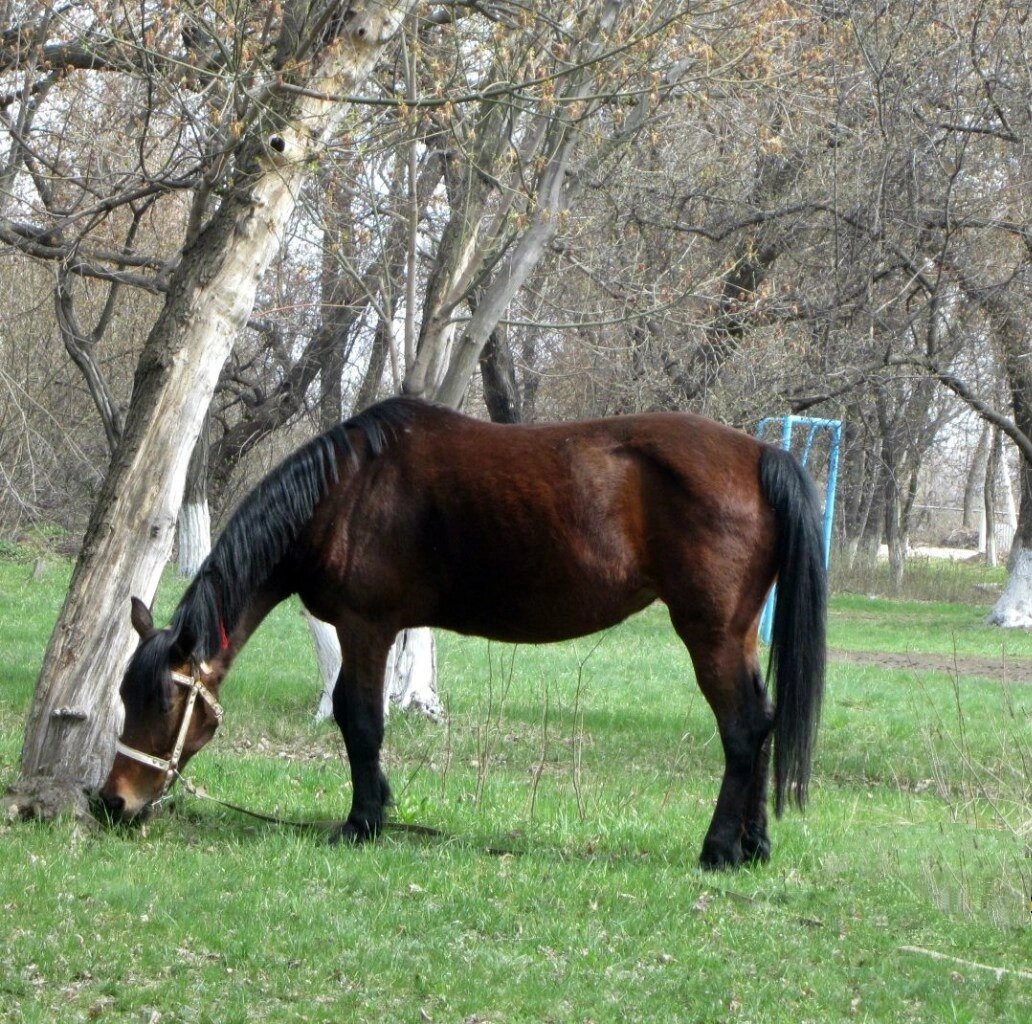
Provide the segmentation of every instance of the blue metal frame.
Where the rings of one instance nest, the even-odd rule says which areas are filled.
[[[829,565],[842,432],[842,421],[788,415],[781,417],[767,417],[760,421],[755,435],[762,439],[770,423],[781,423],[781,447],[787,450],[791,450],[793,429],[798,426],[809,430],[800,461],[803,466],[807,465],[817,433],[823,430],[830,431],[830,450],[823,519],[823,551],[825,566]],[[776,593],[776,585],[768,597],[761,619],[760,638],[766,644],[770,644],[771,640]]]

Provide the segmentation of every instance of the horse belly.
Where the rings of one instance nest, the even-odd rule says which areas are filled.
[[[615,565],[599,558],[597,553],[579,559],[566,551],[539,552],[527,561],[498,561],[497,552],[487,555],[460,580],[452,578],[448,593],[441,595],[433,625],[506,642],[543,643],[583,636],[614,625],[653,602],[657,592],[643,574],[627,564]]]
[[[460,633],[508,643],[527,643],[534,644],[558,642],[592,634],[615,625],[651,604],[655,597],[653,593],[646,593],[624,603],[596,609],[589,613],[579,611],[572,615],[568,606],[539,606],[529,611],[512,606],[502,609],[481,609],[471,614],[441,613],[430,625]]]

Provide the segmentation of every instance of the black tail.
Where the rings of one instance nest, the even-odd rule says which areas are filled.
[[[768,680],[773,683],[775,699],[774,748],[775,813],[780,816],[788,793],[801,809],[806,801],[812,755],[820,713],[825,679],[827,583],[823,554],[821,513],[818,496],[810,477],[790,453],[767,445],[761,455],[760,474],[762,492],[775,513],[778,532],[777,598],[774,616]]]

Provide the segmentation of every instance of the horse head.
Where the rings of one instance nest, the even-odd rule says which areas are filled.
[[[149,608],[135,596],[132,600],[131,622],[141,641],[126,670],[120,690],[125,715],[113,766],[99,794],[108,815],[115,821],[131,821],[142,817],[165,796],[180,774],[181,768],[212,738],[223,716],[217,697],[223,671],[195,658],[196,639],[186,621],[165,629],[156,629]]]

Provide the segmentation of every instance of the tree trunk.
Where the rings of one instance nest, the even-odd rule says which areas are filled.
[[[333,626],[316,618],[306,609],[302,608],[302,615],[308,626],[312,637],[320,679],[322,680],[322,689],[315,717],[317,721],[329,720],[333,715],[332,695],[342,664],[341,650],[337,633]]]
[[[471,379],[477,368],[481,353],[515,295],[542,257],[558,229],[561,211],[566,207],[567,197],[565,188],[572,145],[570,139],[564,139],[552,156],[543,178],[538,198],[538,208],[532,217],[530,225],[507,255],[479,298],[476,308],[460,337],[454,342],[445,374],[435,394],[436,401],[458,408],[463,400]]]
[[[356,413],[361,411],[376,401],[380,394],[385,369],[387,364],[390,341],[380,321],[372,339],[368,364],[356,396],[353,408]]]
[[[998,472],[1002,448],[1002,436],[999,430],[993,428],[986,462],[983,494],[985,525],[985,557],[987,566],[996,567],[998,560],[996,533],[996,479]]]
[[[859,425],[863,422],[859,404],[855,402],[846,406],[843,422],[843,450],[839,483],[839,503],[843,536],[841,548],[843,558],[848,569],[852,570],[857,564],[873,494],[877,484],[878,462],[869,451],[870,435],[866,432],[861,433]]]
[[[1017,627],[1032,628],[1032,464],[1023,454],[1019,464],[1019,495],[1018,524],[1009,558],[1009,574],[1004,590],[987,619],[988,624],[1010,628]],[[1011,373],[1011,382],[1014,399],[1015,425],[1028,437],[1032,437],[1032,374]]]
[[[1022,547],[1017,551],[1003,592],[987,619],[987,624],[1010,628],[1018,627],[1032,628],[1032,548]]]
[[[183,502],[177,522],[178,572],[182,577],[191,577],[196,574],[211,549],[211,521],[208,497],[208,474],[209,422],[206,416],[204,425],[192,452],[188,466]]]
[[[521,397],[516,377],[515,361],[508,340],[506,325],[499,324],[491,334],[479,359],[482,379],[484,400],[492,421],[500,423],[517,423],[522,421]]]
[[[276,135],[245,140],[241,166],[250,172],[186,249],[170,284],[166,303],[147,340],[137,370],[125,429],[93,512],[68,593],[46,653],[27,722],[20,775],[10,798],[21,814],[47,815],[83,806],[82,792],[100,787],[113,759],[119,717],[118,684],[137,639],[129,624],[129,597],[135,594],[151,600],[170,550],[190,458],[219,375],[237,332],[251,312],[259,280],[279,245],[314,156],[338,130],[346,105],[323,96],[349,95],[369,72],[383,47],[399,26],[414,0],[350,8],[343,36],[331,42],[314,60],[314,71],[280,112],[282,123]]]
[[[882,539],[888,490],[887,478],[888,470],[878,462],[876,466],[876,484],[870,488],[865,501],[861,522],[861,529],[857,543],[855,559],[856,563],[871,566],[875,565]]]
[[[1009,559],[1010,574],[1003,592],[987,619],[990,624],[1008,627],[1032,627],[1032,367],[1030,363],[1027,318],[1009,301],[1006,294],[996,290],[981,288],[963,273],[959,273],[961,284],[967,296],[980,306],[990,325],[1002,361],[1013,410],[1012,422],[993,414],[993,410],[984,403],[971,400],[970,396],[957,390],[952,381],[944,381],[992,424],[1006,431],[1019,450],[1019,477],[1020,495],[1017,527]]]
[[[116,450],[123,427],[122,417],[108,383],[96,359],[95,350],[99,337],[109,322],[116,292],[114,285],[109,291],[109,298],[98,327],[88,334],[79,324],[75,314],[71,288],[71,275],[63,267],[58,273],[58,280],[55,290],[55,306],[58,324],[66,351],[80,371],[102,422],[109,450],[112,454]]]
[[[442,717],[443,709],[437,691],[437,665],[435,636],[430,628],[416,628],[402,631],[395,640],[388,657],[385,679],[385,714],[393,703],[403,710],[413,709],[436,720]]]
[[[901,527],[901,505],[898,486],[893,479],[886,492],[885,511],[885,533],[889,564],[891,592],[895,595],[901,594],[906,564],[906,553],[903,533]]]
[[[963,502],[963,520],[962,524],[965,529],[971,529],[976,525],[978,508],[984,485],[986,463],[989,452],[989,439],[991,428],[988,423],[983,423],[982,428],[972,459],[967,476]]]
[[[390,651],[385,674],[384,710],[387,715],[393,703],[403,710],[412,709],[437,720],[444,714],[437,690],[436,644],[433,632],[428,627],[401,631]],[[332,695],[342,663],[339,639],[334,628],[303,610],[303,615],[311,631],[322,688],[315,717],[318,722],[333,717]]]

